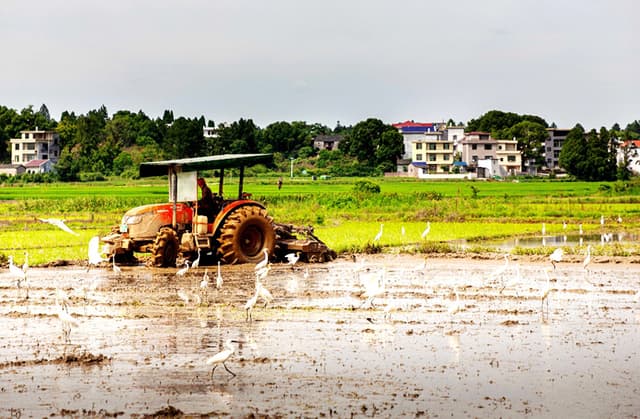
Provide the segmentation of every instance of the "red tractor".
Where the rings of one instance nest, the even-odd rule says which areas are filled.
[[[120,225],[114,228],[110,234],[102,238],[105,254],[121,262],[135,261],[134,253],[151,253],[149,264],[155,266],[176,266],[176,261],[191,260],[204,255],[203,261],[219,261],[230,264],[239,263],[257,263],[264,258],[263,248],[267,250],[272,259],[280,260],[289,252],[299,252],[301,260],[309,262],[325,262],[335,258],[336,254],[314,235],[311,227],[298,227],[274,223],[263,204],[250,199],[250,195],[243,192],[244,168],[251,165],[272,162],[272,154],[253,154],[221,155],[142,163],[140,169],[140,177],[168,175],[171,202],[137,207],[126,212]],[[215,170],[219,180],[218,192],[214,196],[214,208],[207,214],[199,214],[197,186],[198,171]],[[223,195],[224,169],[239,168],[239,187],[236,197],[231,199]]]

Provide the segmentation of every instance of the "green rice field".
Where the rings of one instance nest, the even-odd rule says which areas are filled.
[[[604,217],[610,229],[636,233],[640,225],[640,183],[545,181],[428,181],[392,178],[312,180],[308,178],[286,178],[282,189],[278,190],[275,177],[245,178],[244,190],[266,205],[276,222],[314,226],[316,234],[338,253],[393,251],[420,252],[447,252],[456,248],[450,244],[461,239],[470,244],[466,251],[492,251],[484,243],[488,240],[511,237],[525,237],[539,234],[543,222],[548,234],[561,234],[565,222],[574,233],[581,223],[585,233],[601,231],[600,218]],[[30,185],[0,186],[0,262],[11,254],[20,264],[25,250],[29,252],[30,263],[39,264],[59,260],[80,260],[86,258],[86,245],[92,236],[105,234],[118,224],[125,210],[143,204],[168,201],[166,178],[153,178],[134,181],[122,180],[91,183],[61,183]],[[64,219],[79,236],[71,235],[37,219],[53,217]],[[364,180],[380,186],[380,193],[354,192],[354,184]],[[237,179],[229,176],[225,181],[225,196],[237,196]],[[378,242],[372,241],[382,225],[385,232]],[[424,240],[421,235],[428,221],[432,226]],[[215,179],[210,179],[212,189],[217,190]],[[624,252],[635,252],[635,247],[627,247]]]

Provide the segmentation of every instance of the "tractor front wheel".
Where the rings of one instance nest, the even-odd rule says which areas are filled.
[[[168,227],[163,227],[157,234],[156,238],[152,247],[151,248],[151,265],[157,267],[175,267],[179,246],[178,239],[174,230]]]
[[[264,209],[257,206],[245,206],[237,209],[227,217],[220,231],[218,253],[220,259],[227,264],[242,263],[257,263],[264,259],[263,249],[266,248],[272,255],[276,241],[275,232],[272,220]]]

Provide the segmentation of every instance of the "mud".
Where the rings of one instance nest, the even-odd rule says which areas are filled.
[[[433,259],[404,255],[365,256],[322,264],[274,265],[264,283],[275,298],[266,308],[260,299],[252,313],[253,321],[247,321],[243,305],[254,292],[253,266],[222,266],[223,287],[215,290],[216,267],[207,269],[211,280],[204,292],[199,286],[206,268],[199,268],[179,278],[175,269],[156,270],[144,267],[123,267],[119,275],[107,267],[89,270],[79,266],[33,268],[28,271],[28,299],[25,283],[19,290],[7,270],[0,271],[0,417],[30,417],[63,416],[134,417],[183,415],[301,417],[517,417],[637,417],[640,407],[640,266],[633,263],[597,263],[586,272],[580,263],[560,263],[555,271],[547,261],[519,260],[505,265],[504,260]],[[56,288],[67,294],[70,314],[77,320],[65,341],[56,308]],[[226,339],[237,340],[235,351],[225,364],[235,377],[220,366],[212,373],[205,360],[222,349]],[[384,291],[367,303],[362,283],[375,282],[384,277]],[[543,304],[540,295],[549,277],[550,294]]]

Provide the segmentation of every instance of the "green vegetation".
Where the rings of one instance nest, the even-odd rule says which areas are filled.
[[[277,222],[314,226],[317,235],[338,252],[378,252],[398,249],[405,252],[436,253],[455,251],[483,252],[492,249],[486,241],[510,237],[532,237],[540,234],[541,222],[546,223],[547,234],[562,234],[562,222],[567,221],[569,234],[577,232],[577,225],[581,223],[586,234],[600,232],[599,216],[603,215],[615,231],[638,232],[640,224],[640,182],[609,182],[605,183],[522,180],[518,183],[487,181],[426,182],[413,179],[343,178],[313,181],[309,178],[286,178],[281,191],[276,187],[276,174],[272,176],[251,177],[246,179],[245,190],[253,193],[253,198],[266,203],[269,212]],[[86,258],[86,245],[92,235],[105,235],[118,223],[126,210],[138,205],[167,201],[166,178],[125,181],[120,180],[94,183],[62,183],[4,186],[0,191],[0,260],[13,253],[19,263],[24,249],[29,251],[32,264],[44,263],[59,259],[81,260]],[[36,219],[50,217],[66,219],[68,225],[81,236],[72,236]],[[226,183],[227,194],[235,194],[237,178],[229,177]],[[542,254],[549,249],[517,249],[513,252]],[[382,222],[384,233],[379,243],[372,242]],[[432,229],[424,240],[419,237],[429,221]],[[619,255],[638,251],[624,247],[615,251]],[[624,221],[624,226],[618,226],[615,220],[619,215]]]

